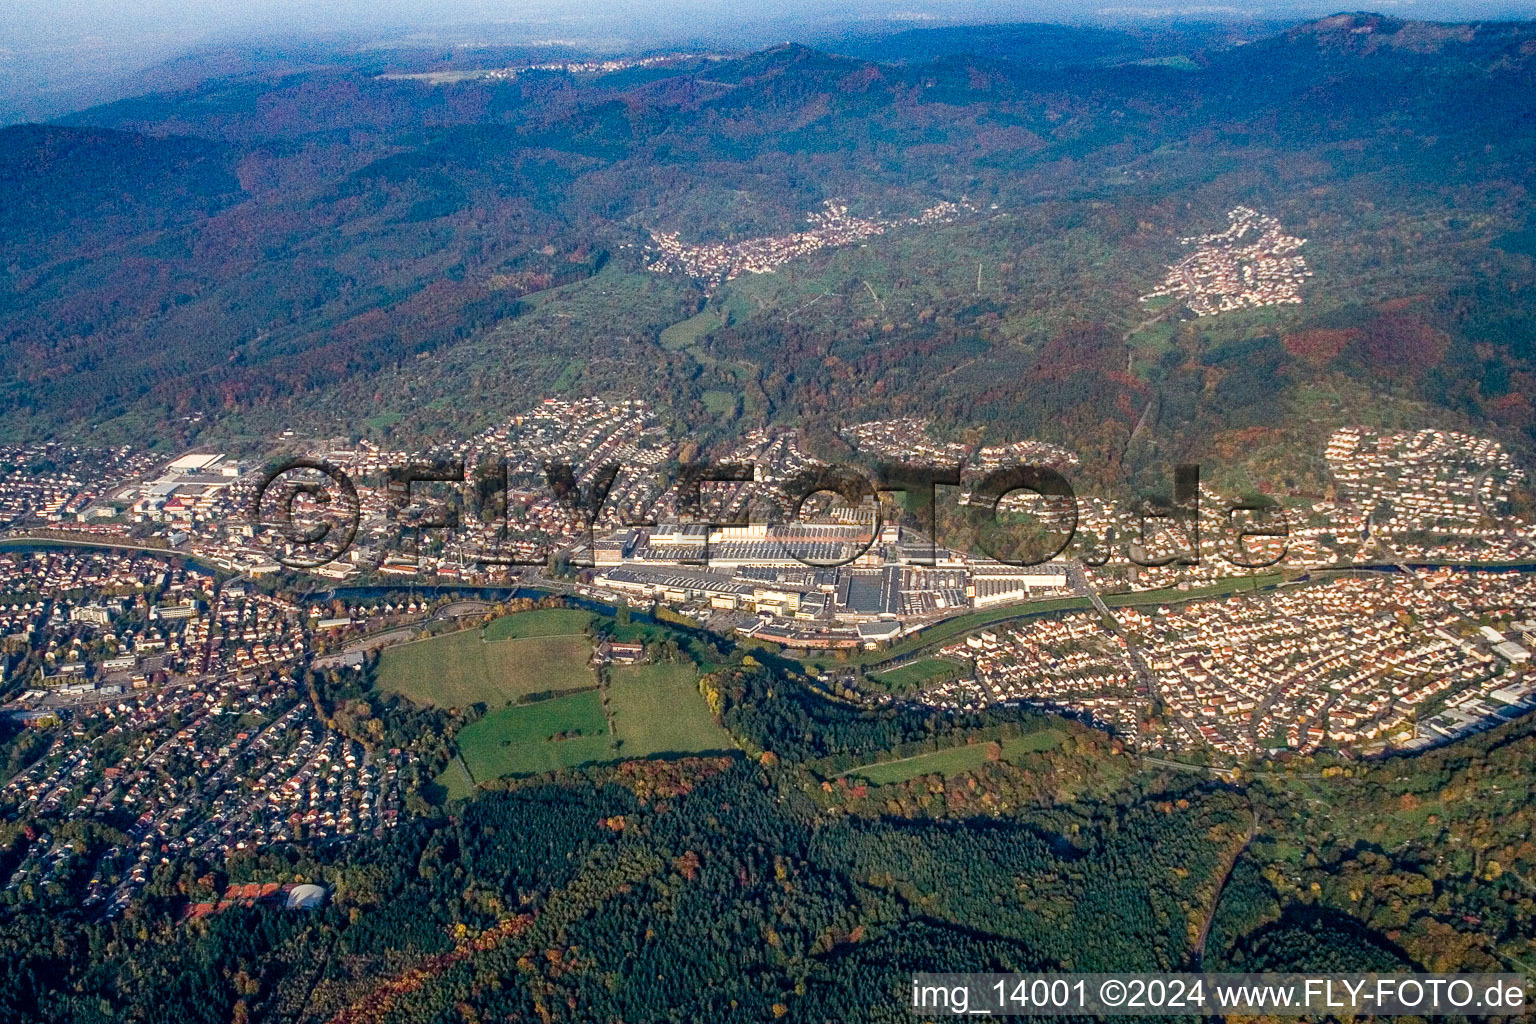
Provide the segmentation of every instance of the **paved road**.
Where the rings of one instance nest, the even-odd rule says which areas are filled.
[[[66,538],[42,535],[33,535],[24,531],[0,538],[0,547],[32,544],[48,546],[81,547],[130,551],[168,557],[180,555],[195,559],[199,558],[196,554],[167,547],[154,547],[135,543],[130,539],[115,540],[107,538],[101,540]]]
[[[482,614],[490,609],[491,603],[478,600],[463,600],[453,602],[440,609],[435,613],[434,618],[442,620]]]
[[[1231,780],[1236,776],[1234,771],[1210,765],[1199,765],[1163,759],[1143,754],[1140,759],[1144,765],[1149,764],[1178,770],[1208,772],[1215,776],[1227,780]]]
[[[344,645],[340,650],[317,657],[312,664],[315,669],[322,669],[344,663],[350,655],[406,642],[415,637],[418,626],[404,626],[356,639]]]
[[[1089,585],[1081,562],[1074,561],[1067,564],[1067,576],[1075,592],[1088,598],[1104,620],[1107,627],[1124,641],[1130,659],[1145,687],[1149,699],[1155,701],[1159,699],[1156,677],[1147,664],[1135,642],[1120,626],[1118,621],[1096,590]]]
[[[221,599],[224,588],[231,584],[249,579],[249,573],[243,573],[216,584],[209,610],[210,621],[207,638],[205,642],[200,671],[205,674],[209,672],[217,642],[223,639],[224,633],[222,620],[219,615],[221,607]]]

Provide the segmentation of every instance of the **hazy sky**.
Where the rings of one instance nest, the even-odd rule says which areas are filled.
[[[487,42],[487,30],[501,34],[496,42],[557,40],[609,49],[691,38],[707,38],[711,45],[758,45],[787,37],[814,42],[816,26],[875,19],[944,23],[972,21],[1069,21],[1118,22],[1183,17],[1216,20],[1256,17],[1275,19],[1313,17],[1345,9],[1371,9],[1404,17],[1455,20],[1496,17],[1536,17],[1536,0],[261,0],[0,0],[0,123],[51,115],[134,89],[124,78],[194,47],[264,37],[340,32],[358,36],[422,33],[436,42]]]
[[[1368,9],[1414,17],[1460,17],[1536,9],[1536,0],[1333,0],[1324,3],[1299,0],[1126,0],[890,0],[790,0],[747,2],[737,0],[354,0],[5,0],[0,18],[0,42],[9,46],[95,40],[104,45],[147,38],[190,43],[213,37],[280,30],[391,29],[410,26],[546,20],[553,23],[607,18],[631,24],[652,14],[673,23],[690,18],[712,21],[737,19],[759,21],[781,16],[866,17],[887,14],[915,13],[960,20],[987,18],[1061,20],[1071,17],[1094,20],[1140,9],[1151,15],[1229,11],[1273,14],[1326,12],[1338,9]]]
[[[557,39],[622,45],[631,38],[651,42],[699,31],[728,32],[733,24],[781,18],[809,21],[887,16],[904,12],[950,21],[994,17],[999,20],[1064,19],[1075,6],[1071,0],[727,0],[0,0],[0,98],[14,109],[50,107],[49,93],[77,92],[96,80],[142,69],[198,45],[237,42],[247,38],[341,32],[362,35],[418,31],[432,34],[436,41],[481,41],[484,26],[499,26],[527,40]]]

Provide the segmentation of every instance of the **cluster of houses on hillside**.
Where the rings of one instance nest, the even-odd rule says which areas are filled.
[[[1383,512],[1372,525],[1391,533],[1423,529],[1445,530],[1478,525],[1494,517],[1498,508],[1525,479],[1525,473],[1499,441],[1455,431],[1430,429],[1382,434],[1351,426],[1334,432],[1325,448],[1325,457],[1339,493],[1355,505]]]
[[[865,422],[844,428],[840,435],[852,446],[865,455],[894,463],[938,468],[963,467],[976,477],[1000,468],[1023,466],[1047,467],[1063,471],[1079,467],[1082,461],[1076,454],[1060,446],[1032,438],[1003,445],[968,444],[956,441],[938,441],[932,437],[930,420],[908,417]]]
[[[635,58],[620,58],[543,61],[497,68],[405,73],[387,73],[377,76],[384,80],[415,80],[435,85],[470,80],[497,82],[508,82],[531,72],[559,72],[582,75],[603,75],[639,68],[653,68],[689,61],[722,59],[716,54],[667,54]]]
[[[861,218],[850,214],[846,205],[835,200],[826,200],[821,211],[807,214],[808,229],[777,236],[760,236],[732,242],[693,244],[682,242],[679,232],[653,233],[647,268],[656,273],[679,273],[716,286],[744,274],[772,273],[785,264],[819,250],[858,243],[895,227],[936,225],[948,222],[975,209],[967,203],[941,202],[905,219]]]
[[[1301,256],[1293,255],[1307,240],[1286,235],[1277,219],[1242,205],[1228,212],[1229,226],[1222,232],[1181,239],[1181,244],[1196,246],[1193,252],[1169,268],[1169,273],[1160,286],[1141,298],[1143,302],[1169,296],[1184,302],[1197,316],[1208,316],[1239,309],[1301,303],[1300,285],[1313,274]]]

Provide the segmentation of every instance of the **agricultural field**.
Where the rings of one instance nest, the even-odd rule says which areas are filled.
[[[735,392],[722,390],[711,389],[703,391],[702,402],[707,411],[718,417],[734,417],[738,402],[738,396]]]
[[[476,782],[504,776],[536,774],[596,761],[611,760],[617,757],[598,694],[595,690],[525,705],[498,708],[460,731],[457,740],[462,758]]]
[[[714,309],[706,309],[690,318],[671,325],[661,332],[659,338],[660,344],[669,351],[676,351],[691,347],[711,331],[724,326],[724,320]]]
[[[619,742],[618,754],[623,757],[640,757],[674,753],[691,753],[733,749],[734,745],[729,734],[715,721],[697,687],[698,671],[690,664],[654,664],[638,666],[616,667],[611,670],[610,701],[615,728]]]
[[[935,773],[948,777],[980,768],[987,760],[989,743],[977,743],[919,755],[905,759],[863,766],[844,773],[876,785],[899,783]],[[1000,741],[1002,761],[1053,749],[1060,744],[1063,734],[1057,730],[1048,729]]]
[[[899,667],[878,673],[873,677],[876,683],[894,693],[904,693],[916,690],[935,680],[957,676],[964,671],[963,666],[954,661],[936,658],[925,658]]]
[[[467,630],[388,648],[381,655],[375,684],[382,693],[399,694],[419,704],[459,708],[480,701],[493,709],[533,694],[596,686],[596,676],[590,665],[591,641],[579,632],[557,635],[551,631],[571,625],[573,619],[539,618],[527,623],[511,623],[518,618],[547,615],[541,611],[496,620],[485,630]],[[507,639],[487,639],[494,630]],[[588,615],[555,609],[562,615]]]
[[[613,731],[605,718],[599,691],[584,692],[518,706],[498,708],[460,731],[458,741],[461,756],[476,782],[509,775],[535,774],[592,762],[735,749],[729,734],[715,722],[697,688],[698,669],[688,663],[614,667],[609,692]]]
[[[486,642],[554,636],[569,636],[582,634],[595,617],[591,612],[569,608],[547,608],[507,615],[492,621],[481,631]]]

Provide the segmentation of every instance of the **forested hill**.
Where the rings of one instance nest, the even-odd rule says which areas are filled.
[[[399,435],[459,435],[561,390],[651,398],[703,430],[962,409],[989,434],[1064,439],[1088,456],[1126,453],[1134,424],[1158,451],[1252,427],[1291,432],[1297,405],[1370,388],[1378,403],[1425,402],[1442,417],[1529,439],[1536,412],[1519,394],[1532,373],[1529,191],[1536,96],[1536,28],[1526,24],[1437,25],[1350,14],[1235,47],[1200,31],[1172,42],[1022,28],[980,33],[982,55],[958,53],[939,37],[902,37],[877,61],[791,46],[721,60],[701,56],[606,74],[529,71],[504,79],[379,77],[376,68],[336,62],[231,76],[6,132],[6,260],[0,268],[0,433],[144,437],[175,430],[183,441],[291,427],[366,434],[381,415]],[[1236,204],[1265,210],[1304,238],[1316,275],[1300,305],[1188,323],[1175,316],[1139,335],[1144,295],[1180,254],[1179,237],[1217,229]],[[907,218],[946,200],[972,211],[938,225],[890,230],[860,248],[827,250],[725,286],[645,270],[652,232],[676,232],[690,244],[785,234],[831,199],[858,216]],[[739,423],[704,414],[697,398],[707,389],[740,393]],[[1028,49],[1085,55],[1102,42],[1102,60],[1019,57]],[[1357,404],[1344,396],[1336,410],[1307,408],[1319,430]]]
[[[1163,34],[1134,33],[1126,30],[1043,24],[998,24],[909,29],[884,33],[858,32],[822,44],[823,49],[846,56],[889,63],[925,62],[945,57],[964,56],[1002,59],[1040,68],[1058,68],[1129,62],[1141,59],[1186,55],[1214,41],[1191,29]]]
[[[0,130],[0,180],[7,182],[6,201],[0,212],[0,236],[10,252],[17,254],[60,242],[59,236],[89,234],[99,238],[133,236],[170,227],[244,199],[227,150],[218,144],[194,137],[159,137],[107,129],[23,125]]]

